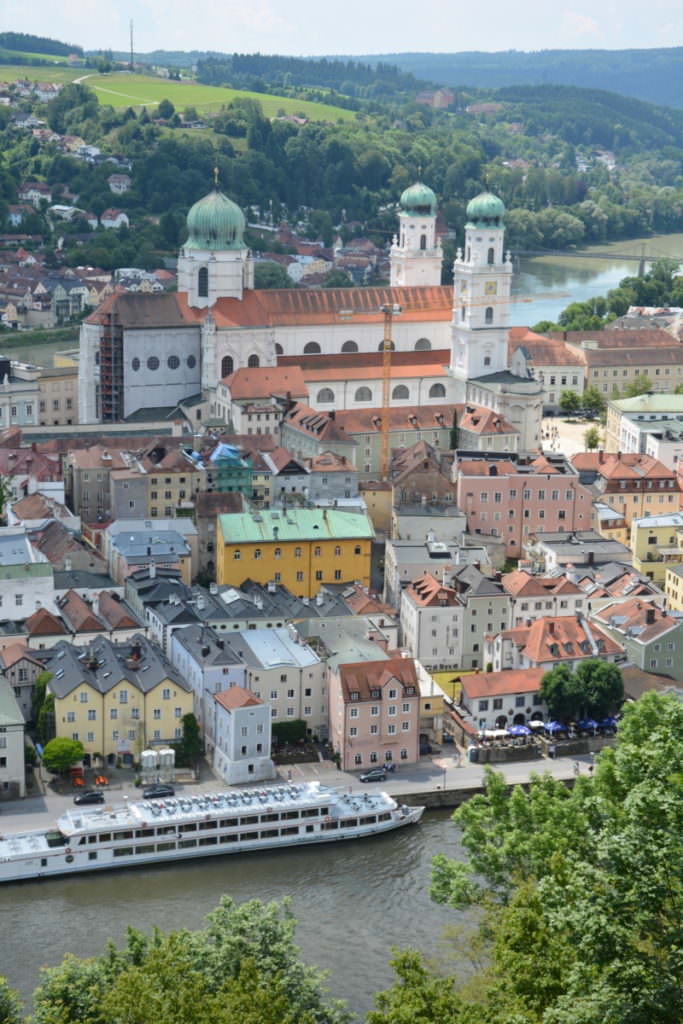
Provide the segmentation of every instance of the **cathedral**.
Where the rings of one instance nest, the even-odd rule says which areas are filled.
[[[241,209],[217,188],[194,204],[187,215],[188,236],[177,258],[177,292],[165,294],[114,293],[83,322],[80,335],[79,412],[81,424],[161,419],[180,407],[196,429],[221,420],[222,407],[218,399],[221,382],[239,369],[297,364],[307,366],[310,406],[320,410],[382,407],[381,356],[384,326],[383,305],[398,307],[392,326],[392,405],[474,404],[491,409],[519,430],[520,449],[539,448],[542,389],[530,374],[519,351],[511,367],[508,358],[508,328],[512,272],[511,255],[504,250],[504,204],[488,191],[469,201],[463,248],[456,250],[453,287],[440,285],[443,254],[436,232],[437,200],[432,189],[418,181],[403,192],[399,201],[398,229],[390,249],[390,286],[310,290],[299,289],[261,290],[254,289],[254,261],[244,241],[246,222]],[[329,381],[362,382],[362,386],[329,386]]]

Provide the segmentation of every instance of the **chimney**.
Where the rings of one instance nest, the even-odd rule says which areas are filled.
[[[655,623],[655,619],[656,615],[655,609],[653,607],[649,607],[646,611],[646,615],[645,620],[647,625],[651,625]]]
[[[554,635],[555,631],[555,625],[554,621],[550,620],[548,623],[548,630],[551,635]]]
[[[334,421],[336,416],[336,411],[334,410],[330,410],[328,414],[330,420]]]
[[[599,449],[598,454],[598,458],[599,464],[603,464],[604,462],[604,451],[603,449]]]

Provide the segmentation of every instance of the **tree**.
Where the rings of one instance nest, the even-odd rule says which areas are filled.
[[[601,415],[606,409],[606,401],[602,394],[593,387],[589,387],[584,393],[582,397],[582,408],[585,415],[591,418],[595,418]]]
[[[254,287],[258,289],[267,289],[290,288],[294,285],[286,270],[281,265],[272,261],[263,261],[255,263],[254,276],[255,282]]]
[[[23,1021],[21,1003],[18,996],[9,986],[5,978],[0,975],[0,1024],[20,1024]]]
[[[583,439],[587,451],[592,451],[598,448],[600,444],[600,434],[598,428],[593,425],[584,432]]]
[[[483,978],[482,1019],[502,1024],[675,1024],[683,1018],[679,905],[683,895],[683,706],[676,698],[649,691],[637,703],[625,705],[616,746],[600,752],[594,778],[580,777],[571,791],[547,774],[533,779],[527,793],[519,786],[509,796],[503,777],[487,769],[485,793],[466,802],[453,814],[469,858],[466,863],[439,855],[434,862],[432,893],[437,901],[459,907],[478,902],[483,909],[483,935],[490,938],[490,968]]]
[[[560,398],[560,408],[563,414],[567,416],[572,416],[578,414],[581,409],[581,398],[574,390],[562,390]]]
[[[645,376],[639,376],[628,381],[624,390],[624,398],[635,397],[644,394],[654,391],[654,385],[646,374]]]
[[[347,273],[339,269],[335,269],[326,274],[323,283],[323,287],[328,288],[347,288],[353,286],[353,281]]]
[[[194,714],[190,712],[182,717],[182,726],[183,732],[181,741],[174,745],[178,764],[189,766],[194,766],[203,752],[203,742],[199,725]]]
[[[64,773],[72,766],[82,760],[84,753],[84,748],[82,742],[62,737],[56,737],[48,742],[43,752],[43,763],[47,771],[56,774]]]
[[[579,697],[576,678],[571,669],[565,664],[559,664],[543,676],[539,693],[541,698],[547,704],[551,717],[564,722],[575,717],[579,702]]]
[[[110,1024],[111,1020],[129,1024],[214,1024],[347,1024],[349,1016],[338,1003],[327,999],[319,972],[302,964],[294,940],[295,922],[287,904],[248,902],[238,906],[225,896],[217,909],[208,915],[207,927],[194,933],[185,930],[164,934],[157,930],[149,937],[130,928],[123,950],[111,945],[102,957],[82,960],[68,954],[59,967],[46,969],[35,995],[34,1024]]]
[[[162,99],[158,105],[157,112],[158,117],[165,120],[170,120],[173,116],[175,112],[175,108],[171,101],[167,99]]]

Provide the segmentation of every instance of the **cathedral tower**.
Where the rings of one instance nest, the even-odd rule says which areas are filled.
[[[203,308],[211,307],[220,298],[242,298],[243,291],[254,286],[253,262],[244,241],[245,218],[240,208],[216,188],[192,206],[187,216],[188,238],[180,251],[178,261],[178,293],[186,293],[190,307]]]
[[[392,287],[405,286],[429,286],[440,285],[443,254],[440,243],[436,237],[436,222],[437,202],[435,193],[420,181],[403,191],[399,203],[399,235],[394,237],[390,253],[390,283]]]
[[[498,197],[486,191],[471,200],[467,207],[467,221],[465,231],[465,250],[458,249],[453,269],[454,275],[451,372],[460,380],[465,381],[506,370],[508,366],[508,325],[512,267],[509,253],[504,255],[504,204]]]

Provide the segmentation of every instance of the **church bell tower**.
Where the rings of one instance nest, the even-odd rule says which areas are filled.
[[[435,194],[432,189],[418,181],[403,192],[399,202],[399,235],[394,237],[390,253],[390,283],[392,287],[407,286],[434,286],[440,284],[443,254],[440,242],[436,236],[436,224],[437,202]]]

